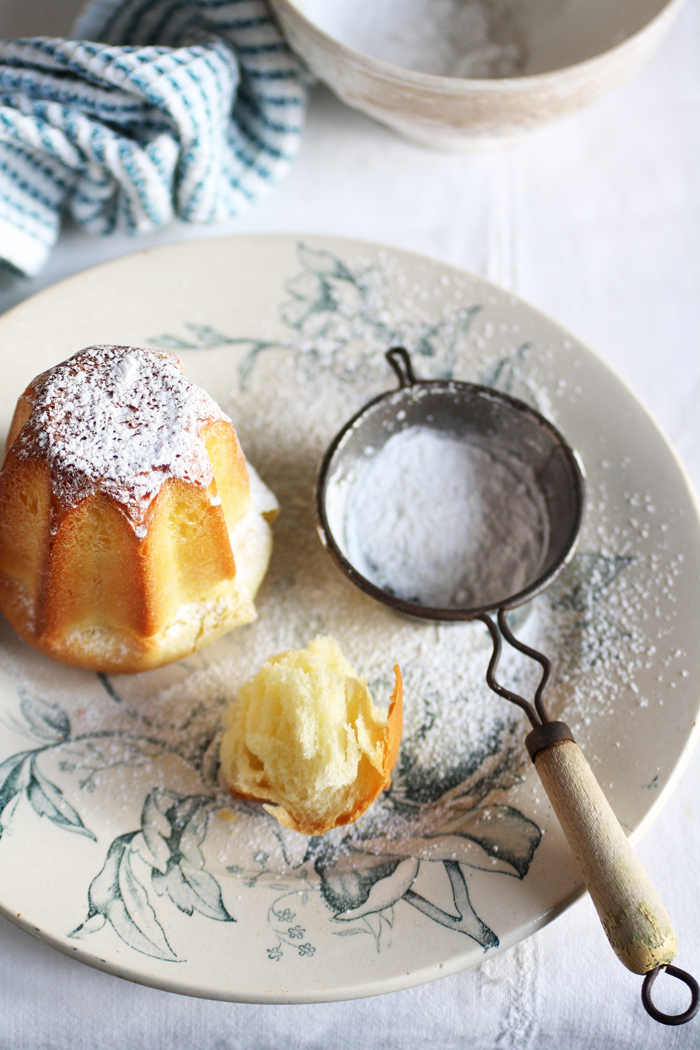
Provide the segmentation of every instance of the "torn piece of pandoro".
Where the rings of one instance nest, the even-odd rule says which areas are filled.
[[[221,744],[221,776],[227,789],[235,797],[265,803],[265,807],[282,825],[307,835],[321,835],[337,826],[355,822],[389,784],[398,753],[402,727],[402,680],[398,664],[394,668],[396,680],[388,715],[373,704],[365,679],[357,675],[333,637],[317,637],[306,649],[286,651],[267,660],[256,675],[241,688],[238,698],[225,715],[226,731]]]

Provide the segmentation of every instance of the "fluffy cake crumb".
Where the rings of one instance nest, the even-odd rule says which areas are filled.
[[[234,796],[266,802],[265,808],[286,826],[306,834],[322,834],[336,826],[354,822],[389,783],[401,736],[401,675],[396,666],[396,685],[388,715],[373,704],[365,679],[358,676],[332,637],[318,637],[304,650],[288,650],[267,660],[255,676],[243,686],[226,716],[227,729],[221,745],[221,770],[225,785]]]

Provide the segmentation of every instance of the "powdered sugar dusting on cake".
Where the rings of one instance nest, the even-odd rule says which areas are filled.
[[[185,378],[179,359],[173,353],[124,346],[98,345],[87,348],[36,378],[29,393],[34,409],[15,440],[14,449],[18,456],[42,456],[48,460],[54,494],[64,507],[71,507],[98,491],[106,493],[120,505],[139,536],[145,535],[144,523],[149,508],[165,481],[173,477],[206,488],[214,478],[206,449],[198,431],[204,423],[227,418],[208,394]]]

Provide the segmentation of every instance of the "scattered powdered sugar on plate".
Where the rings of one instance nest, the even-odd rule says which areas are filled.
[[[214,476],[199,430],[204,423],[226,418],[209,395],[186,378],[178,358],[170,352],[100,344],[85,349],[35,379],[27,393],[33,409],[12,446],[18,456],[47,458],[54,493],[64,507],[71,507],[99,489],[119,503],[139,536],[145,535],[144,522],[149,507],[167,479],[176,478],[207,488]]]

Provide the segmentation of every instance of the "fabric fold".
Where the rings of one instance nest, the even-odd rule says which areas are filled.
[[[68,210],[80,227],[94,234],[149,232],[176,217],[188,222],[213,223],[243,212],[286,172],[298,149],[310,79],[284,41],[263,0],[97,0],[75,26],[80,39],[37,38],[0,42],[0,257],[31,276],[41,269],[59,233],[61,211]]]

